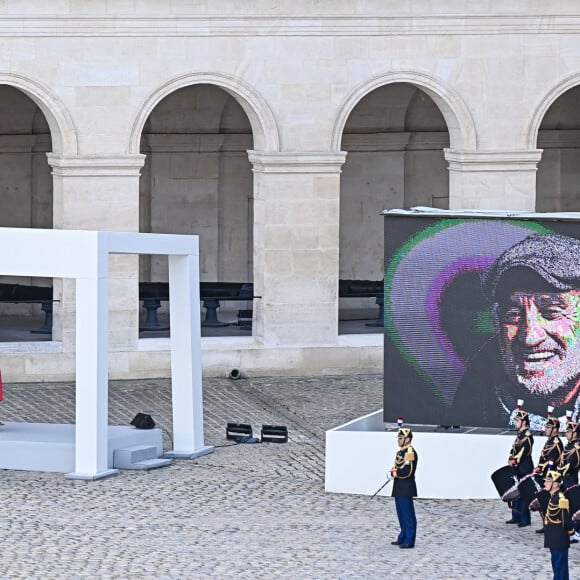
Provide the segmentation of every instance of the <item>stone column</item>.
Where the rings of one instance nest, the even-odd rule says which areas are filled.
[[[445,148],[445,158],[449,164],[450,182],[450,194],[449,205],[450,209],[487,209],[525,211],[535,211],[536,176],[537,166],[543,150],[459,151]]]
[[[340,171],[347,153],[263,153],[250,150],[249,155],[255,176],[254,183],[254,292],[262,298],[254,301],[256,323],[254,336],[266,346],[319,346],[336,344],[338,333],[338,287]]]
[[[60,156],[51,153],[47,155],[53,176],[53,229],[66,229],[139,232],[139,175],[145,159],[145,155],[113,156]],[[113,350],[125,350],[134,348],[138,339],[138,319],[139,313],[138,290],[138,256],[117,255],[110,258],[109,267],[109,347]],[[73,352],[75,348],[75,293],[74,282],[67,280],[55,280],[53,298],[61,301],[54,304],[53,340],[63,341],[63,352]]]

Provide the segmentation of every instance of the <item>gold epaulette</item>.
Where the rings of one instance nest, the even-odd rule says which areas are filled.
[[[409,446],[405,451],[404,461],[414,461],[415,457],[415,454],[413,449],[412,446]]]
[[[565,497],[563,493],[560,493],[558,506],[560,509],[564,509],[568,510],[569,508],[569,500]]]

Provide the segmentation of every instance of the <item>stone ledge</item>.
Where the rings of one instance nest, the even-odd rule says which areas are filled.
[[[405,15],[390,17],[370,13],[366,15],[349,14],[341,16],[314,15],[310,16],[267,16],[251,15],[229,18],[216,15],[194,17],[185,15],[164,17],[127,15],[95,16],[75,16],[68,14],[61,16],[3,16],[0,28],[0,36],[7,37],[186,37],[303,36],[411,36],[452,34],[489,35],[498,34],[580,34],[580,17],[575,15],[543,14],[532,15],[524,14],[495,15],[491,14],[423,15]]]

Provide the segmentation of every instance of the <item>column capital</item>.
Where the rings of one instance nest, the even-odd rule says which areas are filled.
[[[519,150],[496,150],[462,151],[446,148],[444,151],[444,155],[449,164],[449,170],[457,172],[496,172],[503,171],[507,172],[522,171],[537,171],[537,165],[541,158],[543,149]]]
[[[253,171],[257,173],[276,173],[280,174],[297,173],[340,173],[346,158],[347,152],[262,152],[250,150],[248,154],[249,159],[253,166]]]
[[[57,155],[53,153],[47,153],[48,162],[52,169],[54,175],[70,177],[94,177],[109,176],[132,177],[139,176],[141,169],[145,162],[146,156],[141,154],[133,155],[80,155],[76,156],[66,155]]]

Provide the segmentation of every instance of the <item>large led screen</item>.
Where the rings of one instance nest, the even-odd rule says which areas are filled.
[[[531,428],[542,429],[549,404],[554,407],[553,416],[564,417],[567,409],[579,417],[580,352],[580,224],[572,221],[449,217],[385,214],[385,284],[384,421],[391,422],[402,415],[407,423],[452,426],[509,427],[519,398],[524,401],[524,408],[531,413]]]

